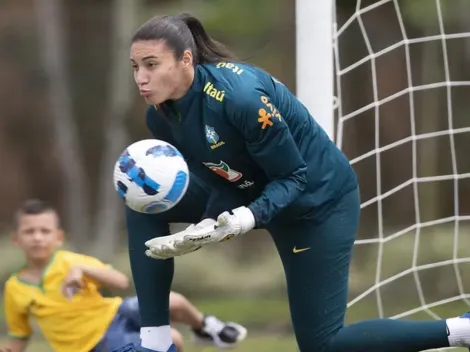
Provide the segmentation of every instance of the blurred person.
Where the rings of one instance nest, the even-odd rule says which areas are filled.
[[[128,288],[129,280],[125,275],[93,257],[59,249],[64,237],[58,213],[51,206],[39,200],[29,200],[18,209],[14,221],[14,242],[23,252],[26,258],[26,265],[6,281],[4,292],[4,304],[9,336],[8,346],[0,351],[20,352],[25,350],[32,331],[29,321],[31,317],[35,318],[43,335],[54,350],[60,352],[108,352],[130,342],[140,342],[140,322],[137,298],[103,297],[98,290],[105,287],[123,290]],[[175,292],[170,292],[170,314],[173,322],[185,324],[191,327],[196,342],[216,345],[214,338],[218,341],[226,339],[233,343],[230,339],[237,324],[225,323],[213,316],[205,316],[182,295]],[[179,351],[183,351],[183,339],[178,330],[171,328],[171,335]],[[218,335],[213,334],[214,329],[218,331]]]
[[[170,289],[174,271],[173,257],[190,253],[206,245],[225,241],[256,228],[268,229],[276,246],[285,271],[292,322],[298,346],[302,352],[373,352],[414,351],[453,346],[468,346],[470,342],[470,315],[437,321],[411,321],[376,319],[344,326],[352,248],[355,240],[360,213],[360,199],[357,178],[346,156],[338,149],[300,101],[281,83],[259,68],[240,62],[221,44],[211,39],[199,20],[187,14],[152,18],[140,27],[134,35],[130,50],[130,57],[136,85],[148,104],[146,123],[154,137],[171,143],[183,153],[195,177],[182,201],[166,213],[152,215],[126,210],[131,265],[142,318],[141,345],[126,345],[119,351],[174,351],[170,330],[168,309]],[[168,222],[188,222],[192,224],[184,231],[170,236]],[[210,275],[211,267],[209,261],[206,274]],[[201,183],[211,185],[205,191]]]

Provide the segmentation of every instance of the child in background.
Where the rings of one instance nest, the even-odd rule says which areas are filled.
[[[63,242],[63,231],[61,230],[60,217],[54,208],[39,200],[29,200],[17,211],[14,222],[14,242],[23,252],[26,258],[26,265],[7,280],[4,291],[4,302],[9,338],[7,347],[0,348],[0,352],[22,352],[26,350],[28,339],[32,333],[29,318],[34,317],[47,341],[56,352],[107,352],[131,342],[138,343],[140,339],[140,324],[137,298],[103,297],[98,290],[104,287],[124,290],[128,288],[129,280],[124,274],[92,257],[59,249]],[[211,343],[219,347],[233,347],[246,336],[246,329],[237,324],[223,322],[213,316],[205,316],[199,311],[181,294],[171,292],[170,301],[170,316],[174,322],[189,325],[197,342]],[[182,335],[172,327],[172,337],[179,351],[183,351]]]

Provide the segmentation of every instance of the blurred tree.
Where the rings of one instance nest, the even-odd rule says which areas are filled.
[[[67,60],[64,40],[67,27],[64,21],[64,4],[58,0],[36,0],[36,6],[43,66],[49,82],[49,92],[52,110],[51,114],[54,124],[54,135],[57,146],[60,172],[63,176],[63,192],[66,218],[72,244],[79,249],[86,250],[105,259],[115,253],[121,238],[118,234],[122,223],[122,204],[116,195],[111,180],[113,167],[116,158],[129,141],[124,121],[133,102],[132,83],[128,67],[128,51],[130,40],[135,24],[136,1],[116,0],[111,3],[111,27],[109,31],[110,51],[110,69],[108,73],[108,103],[104,115],[101,139],[102,148],[94,150],[94,154],[99,154],[99,163],[98,176],[91,180],[99,185],[92,188],[86,173],[89,167],[82,153],[86,144],[81,141],[79,127],[72,104],[71,84],[66,64]],[[91,203],[95,204],[95,216],[91,216],[88,208]],[[90,237],[95,240],[90,246]]]
[[[75,122],[70,89],[71,84],[66,66],[67,60],[64,40],[66,29],[63,19],[63,2],[59,0],[35,0],[35,6],[37,17],[40,55],[45,74],[49,83],[49,95],[51,110],[50,114],[53,121],[54,134],[60,170],[63,180],[63,197],[66,210],[65,216],[72,234],[79,235],[88,234],[90,229],[87,220],[88,192],[86,172],[80,139]],[[76,240],[77,245],[83,247],[87,240]]]
[[[119,0],[114,0],[112,10],[112,27],[111,66],[109,71],[108,106],[104,116],[104,136],[105,142],[100,164],[101,166],[98,181],[97,215],[95,219],[94,233],[96,234],[96,241],[93,247],[93,254],[101,256],[104,250],[109,256],[116,252],[119,247],[121,238],[118,234],[122,223],[122,201],[116,197],[116,193],[111,181],[111,175],[117,155],[121,153],[124,146],[129,145],[130,139],[125,124],[126,119],[133,102],[132,90],[134,86],[130,75],[128,54],[129,50],[129,45],[135,24],[135,17],[137,6],[137,1]]]

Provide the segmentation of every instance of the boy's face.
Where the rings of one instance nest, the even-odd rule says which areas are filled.
[[[63,242],[63,231],[59,228],[57,214],[51,211],[35,215],[22,215],[19,220],[18,227],[14,236],[14,242],[25,252],[28,259],[33,260],[48,260],[54,252]]]

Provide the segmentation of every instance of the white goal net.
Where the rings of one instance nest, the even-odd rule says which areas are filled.
[[[336,142],[349,158],[358,175],[361,188],[362,204],[361,224],[352,267],[351,293],[348,316],[350,320],[378,317],[421,319],[437,319],[461,314],[469,309],[470,297],[470,156],[470,15],[470,0],[420,0],[336,1],[334,40],[336,115]]]

